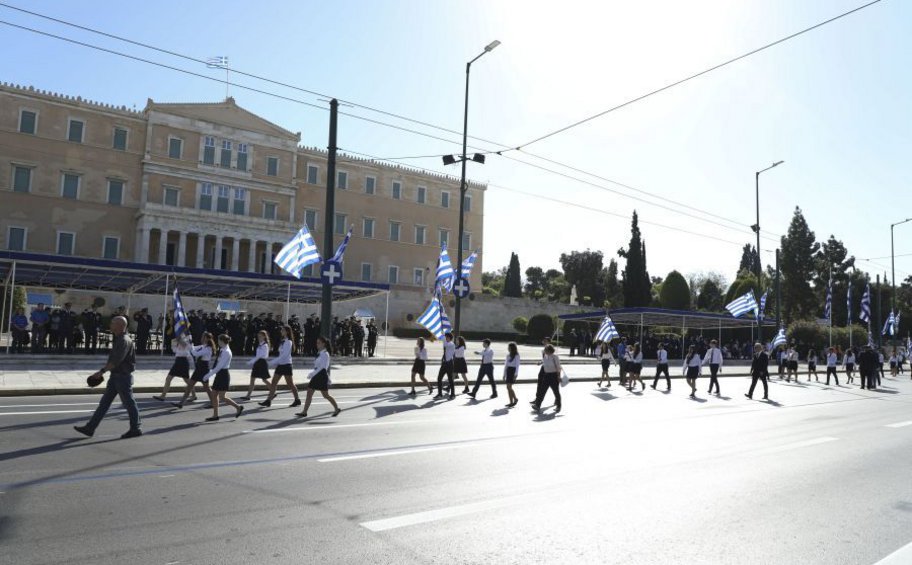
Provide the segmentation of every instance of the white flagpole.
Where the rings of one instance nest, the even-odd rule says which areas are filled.
[[[387,356],[388,334],[388,321],[389,303],[389,299],[390,291],[388,290],[386,294],[386,306],[384,328],[384,358],[388,357]]]
[[[225,65],[226,75],[226,101],[229,96],[229,77],[230,69],[228,64],[227,61]]]
[[[164,295],[162,319],[161,334],[160,355],[163,356],[165,348],[165,341],[167,321],[167,307],[170,277],[170,275],[166,273],[166,281]]]
[[[290,310],[290,289],[291,285],[290,280],[288,283],[287,290],[285,310],[285,314],[284,315],[286,323],[287,321],[289,316]]]

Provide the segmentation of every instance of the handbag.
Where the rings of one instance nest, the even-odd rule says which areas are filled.
[[[570,381],[569,377],[565,371],[562,371],[560,384],[562,388],[568,385]]]

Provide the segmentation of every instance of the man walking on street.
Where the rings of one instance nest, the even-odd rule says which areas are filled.
[[[875,390],[875,372],[877,371],[878,359],[877,355],[870,346],[865,345],[858,357],[858,362],[861,384],[861,388]]]
[[[92,376],[100,377],[107,371],[111,372],[105,391],[94,414],[85,426],[74,426],[76,431],[90,438],[110,407],[115,397],[119,396],[128,414],[131,428],[121,436],[122,440],[142,435],[140,418],[137,404],[133,394],[133,372],[135,368],[135,352],[132,340],[126,335],[127,319],[118,315],[111,320],[110,329],[113,336],[112,348],[106,365]]]

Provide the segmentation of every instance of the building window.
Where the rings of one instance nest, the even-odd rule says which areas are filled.
[[[389,224],[389,237],[390,241],[398,242],[400,239],[401,223],[397,222],[392,222],[392,220]]]
[[[338,235],[345,235],[347,232],[347,226],[346,224],[347,218],[345,214],[336,213],[334,221],[334,233]]]
[[[278,157],[267,157],[267,176],[278,176],[279,161]]]
[[[108,189],[107,202],[108,204],[120,206],[123,202],[123,196],[124,182],[120,180],[110,179],[108,181]]]
[[[204,139],[203,163],[209,165],[215,165],[215,138],[207,135]]]
[[[348,189],[348,173],[344,171],[337,171],[337,188],[342,189]]]
[[[217,212],[228,213],[229,209],[230,193],[230,186],[220,185],[218,186],[217,209],[216,207]]]
[[[126,129],[118,127],[115,127],[113,131],[113,149],[118,150],[125,151],[127,148],[127,137],[128,133]]]
[[[163,190],[164,192],[164,205],[168,206],[177,207],[179,206],[179,198],[180,192],[178,188],[174,187],[169,187],[165,186]]]
[[[32,170],[30,167],[18,166],[13,166],[13,191],[18,192],[26,193],[30,192]]]
[[[424,286],[424,270],[420,268],[415,268],[413,271],[413,281],[416,286]]]
[[[399,277],[399,267],[390,265],[388,268],[388,282],[391,284],[397,284]]]
[[[270,220],[275,220],[277,215],[277,204],[273,202],[263,202],[263,218]]]
[[[247,172],[248,154],[248,145],[243,143],[239,143],[237,149],[238,152],[237,157],[237,162],[236,166],[237,170]]]
[[[463,232],[463,238],[462,249],[465,250],[469,250],[471,247],[471,234],[467,232]]]
[[[232,142],[228,140],[222,140],[222,146],[220,156],[220,167],[225,168],[230,168],[231,164],[232,156]]]
[[[439,241],[440,246],[448,245],[448,240],[449,230],[443,229],[439,229],[438,233]]]
[[[75,241],[76,234],[71,232],[57,232],[57,254],[62,255],[74,255]]]
[[[371,281],[372,275],[372,265],[369,263],[361,263],[361,281],[367,282]]]
[[[33,111],[23,110],[20,113],[19,133],[34,134],[36,133],[37,113]]]
[[[79,120],[75,120],[71,119],[69,122],[68,135],[67,137],[68,141],[79,143],[82,143],[83,139],[84,129],[84,122]]]
[[[65,198],[76,199],[78,198],[78,194],[80,182],[80,176],[75,174],[64,173],[62,181],[62,196]]]
[[[307,209],[305,211],[305,223],[309,230],[317,230],[317,210]]]
[[[376,177],[365,177],[365,193],[371,195],[375,194],[376,186]]]
[[[449,208],[450,202],[450,196],[449,192],[445,191],[441,191],[441,206],[444,208]]]
[[[467,213],[471,212],[471,202],[472,200],[471,195],[466,194],[464,197],[464,212]]]
[[[401,199],[401,191],[402,187],[401,182],[397,181],[393,181],[392,184],[391,194],[393,199]]]
[[[8,227],[7,245],[7,249],[11,251],[26,251],[26,244],[27,232],[26,228],[16,227]]]
[[[314,275],[314,264],[310,264],[305,267],[304,267],[302,271],[302,275],[305,277],[313,277]]]
[[[364,218],[363,223],[363,237],[368,238],[374,238],[374,230],[375,220],[371,218]]]
[[[417,187],[417,195],[416,199],[417,203],[422,204],[426,204],[426,194],[427,190],[426,187]]]
[[[244,188],[234,188],[234,198],[232,212],[236,215],[245,215],[246,213],[247,190]]]
[[[118,237],[106,236],[103,239],[103,259],[111,259],[115,260],[118,259],[120,239]]]
[[[203,183],[200,188],[199,209],[204,210],[211,211],[212,205],[212,189],[213,187],[211,183]]]
[[[169,138],[169,150],[168,157],[174,159],[181,159],[182,153],[182,146],[183,142],[182,139],[171,137],[173,138]]]
[[[424,245],[426,242],[426,226],[416,226],[415,231],[415,243],[418,245]]]
[[[317,185],[319,178],[319,168],[314,165],[307,165],[307,183]]]

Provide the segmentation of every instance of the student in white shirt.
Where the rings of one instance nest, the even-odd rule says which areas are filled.
[[[789,347],[786,353],[786,368],[787,374],[786,381],[791,383],[791,378],[794,378],[797,383],[798,379],[798,354],[794,346],[789,346]]]
[[[807,355],[807,361],[808,367],[807,380],[810,381],[813,374],[815,382],[819,382],[819,379],[816,368],[817,362],[818,360],[816,350],[810,349]]]
[[[411,370],[411,382],[412,386],[410,396],[416,396],[415,386],[416,380],[416,376],[420,378],[423,383],[429,388],[429,394],[433,394],[433,386],[431,386],[425,377],[426,368],[426,364],[428,357],[427,349],[425,347],[425,343],[423,338],[419,337],[416,344],[414,351],[415,358]]]
[[[269,367],[275,367],[274,374],[272,380],[269,384],[269,395],[266,400],[260,403],[261,406],[267,407],[271,406],[271,401],[277,396],[277,387],[280,379],[284,378],[286,384],[293,395],[294,401],[287,407],[291,408],[299,406],[301,403],[297,387],[294,381],[293,376],[292,353],[294,349],[293,333],[291,327],[286,324],[280,327],[281,341],[279,348],[278,356],[269,362]]]
[[[854,378],[853,374],[855,363],[855,357],[854,350],[850,348],[851,349],[847,349],[843,357],[843,365],[847,376],[847,380],[849,384],[854,383]]]
[[[440,368],[438,374],[438,382],[437,393],[434,397],[435,400],[443,398],[443,379],[446,375],[449,385],[449,399],[455,399],[453,373],[454,368],[455,346],[453,342],[453,335],[448,332],[444,334],[443,351],[443,355]]]
[[[695,351],[695,346],[690,345],[684,363],[685,375],[687,384],[691,387],[692,391],[689,398],[696,399],[696,379],[700,376],[701,359],[700,355]]]
[[[267,385],[271,377],[269,370],[268,358],[271,347],[269,340],[268,333],[264,330],[260,330],[257,334],[257,346],[255,350],[255,356],[247,362],[247,366],[252,366],[249,382],[249,385],[246,396],[240,398],[243,400],[250,400],[257,380],[262,379]]]
[[[670,378],[668,370],[668,353],[665,349],[663,343],[659,343],[657,351],[657,359],[656,372],[653,383],[650,387],[655,390],[660,376],[664,373],[666,383],[666,392],[671,390]]]
[[[891,373],[891,377],[897,377],[898,373],[897,364],[897,356],[894,348],[893,352],[889,358],[890,369]]]
[[[512,342],[508,344],[508,351],[504,365],[504,377],[508,394],[510,401],[506,406],[508,409],[514,407],[518,402],[518,398],[513,389],[513,385],[518,377],[520,362],[520,357],[518,353],[517,344]]]
[[[715,387],[717,396],[721,395],[717,376],[723,363],[723,356],[721,350],[719,349],[717,340],[714,339],[710,341],[710,347],[702,360],[701,366],[708,364],[710,369],[710,382],[708,394],[712,394],[714,385]]]
[[[836,386],[839,386],[838,374],[836,370],[837,362],[837,355],[834,347],[829,347],[826,357],[827,366],[826,375],[826,384],[830,386],[830,376],[832,375],[835,380]]]
[[[192,345],[189,341],[187,335],[185,333],[179,338],[172,340],[172,347],[175,357],[174,361],[167,376],[162,392],[160,396],[153,396],[153,399],[160,401],[165,401],[171,383],[174,378],[181,378],[185,384],[185,388],[190,385],[190,363],[193,359],[192,350]],[[196,395],[194,390],[193,395],[193,400],[196,400]]]
[[[219,406],[222,401],[236,409],[235,419],[242,414],[244,407],[238,404],[226,395],[230,387],[230,374],[229,370],[232,358],[232,353],[229,346],[231,339],[227,334],[223,334],[218,337],[219,349],[216,364],[203,378],[207,381],[214,376],[211,386],[212,390],[211,396],[213,413],[212,417],[206,419],[206,421],[219,421]]]
[[[320,391],[323,397],[333,406],[334,410],[331,416],[334,417],[338,416],[341,410],[334,398],[330,395],[328,391],[331,381],[329,376],[330,366],[330,356],[328,352],[328,341],[323,336],[319,336],[316,341],[317,348],[319,352],[314,362],[314,368],[308,376],[310,380],[308,386],[303,411],[296,415],[300,417],[307,417],[307,413],[310,405],[314,391]]]
[[[195,367],[181,401],[172,405],[178,408],[182,408],[188,402],[188,398],[192,393],[194,401],[196,397],[194,388],[196,383],[201,383],[211,403],[212,399],[212,394],[208,383],[204,378],[209,371],[212,357],[216,349],[212,334],[205,331],[202,335],[202,343],[196,346],[192,346],[191,351],[195,359]]]
[[[630,363],[628,363],[628,368],[630,376],[628,383],[627,389],[631,391],[635,390],[636,382],[639,381],[643,390],[645,390],[645,384],[641,376],[643,357],[639,341],[633,345],[632,351],[628,348],[630,355]]]
[[[541,405],[548,388],[551,389],[555,397],[555,413],[559,413],[561,409],[560,376],[562,369],[558,355],[555,354],[555,350],[553,346],[549,345],[545,347],[545,354],[542,360],[542,367],[544,374],[544,388],[540,389],[538,394],[533,404],[533,409],[537,412],[541,412]]]
[[[496,386],[493,374],[493,359],[494,355],[493,351],[490,347],[491,343],[489,339],[485,339],[482,343],[484,349],[480,352],[475,353],[481,356],[481,362],[475,384],[469,396],[474,399],[485,377],[487,377],[492,388],[492,394],[489,398],[493,399],[498,397]]]
[[[596,351],[597,355],[600,360],[602,372],[597,387],[601,389],[603,381],[607,381],[607,388],[611,387],[609,372],[609,370],[611,363],[614,359],[610,345],[605,341],[600,342]]]
[[[469,391],[467,375],[468,371],[465,355],[466,351],[466,343],[463,337],[459,336],[455,341],[456,346],[454,353],[454,374],[460,376],[464,384],[463,394],[468,394]]]

